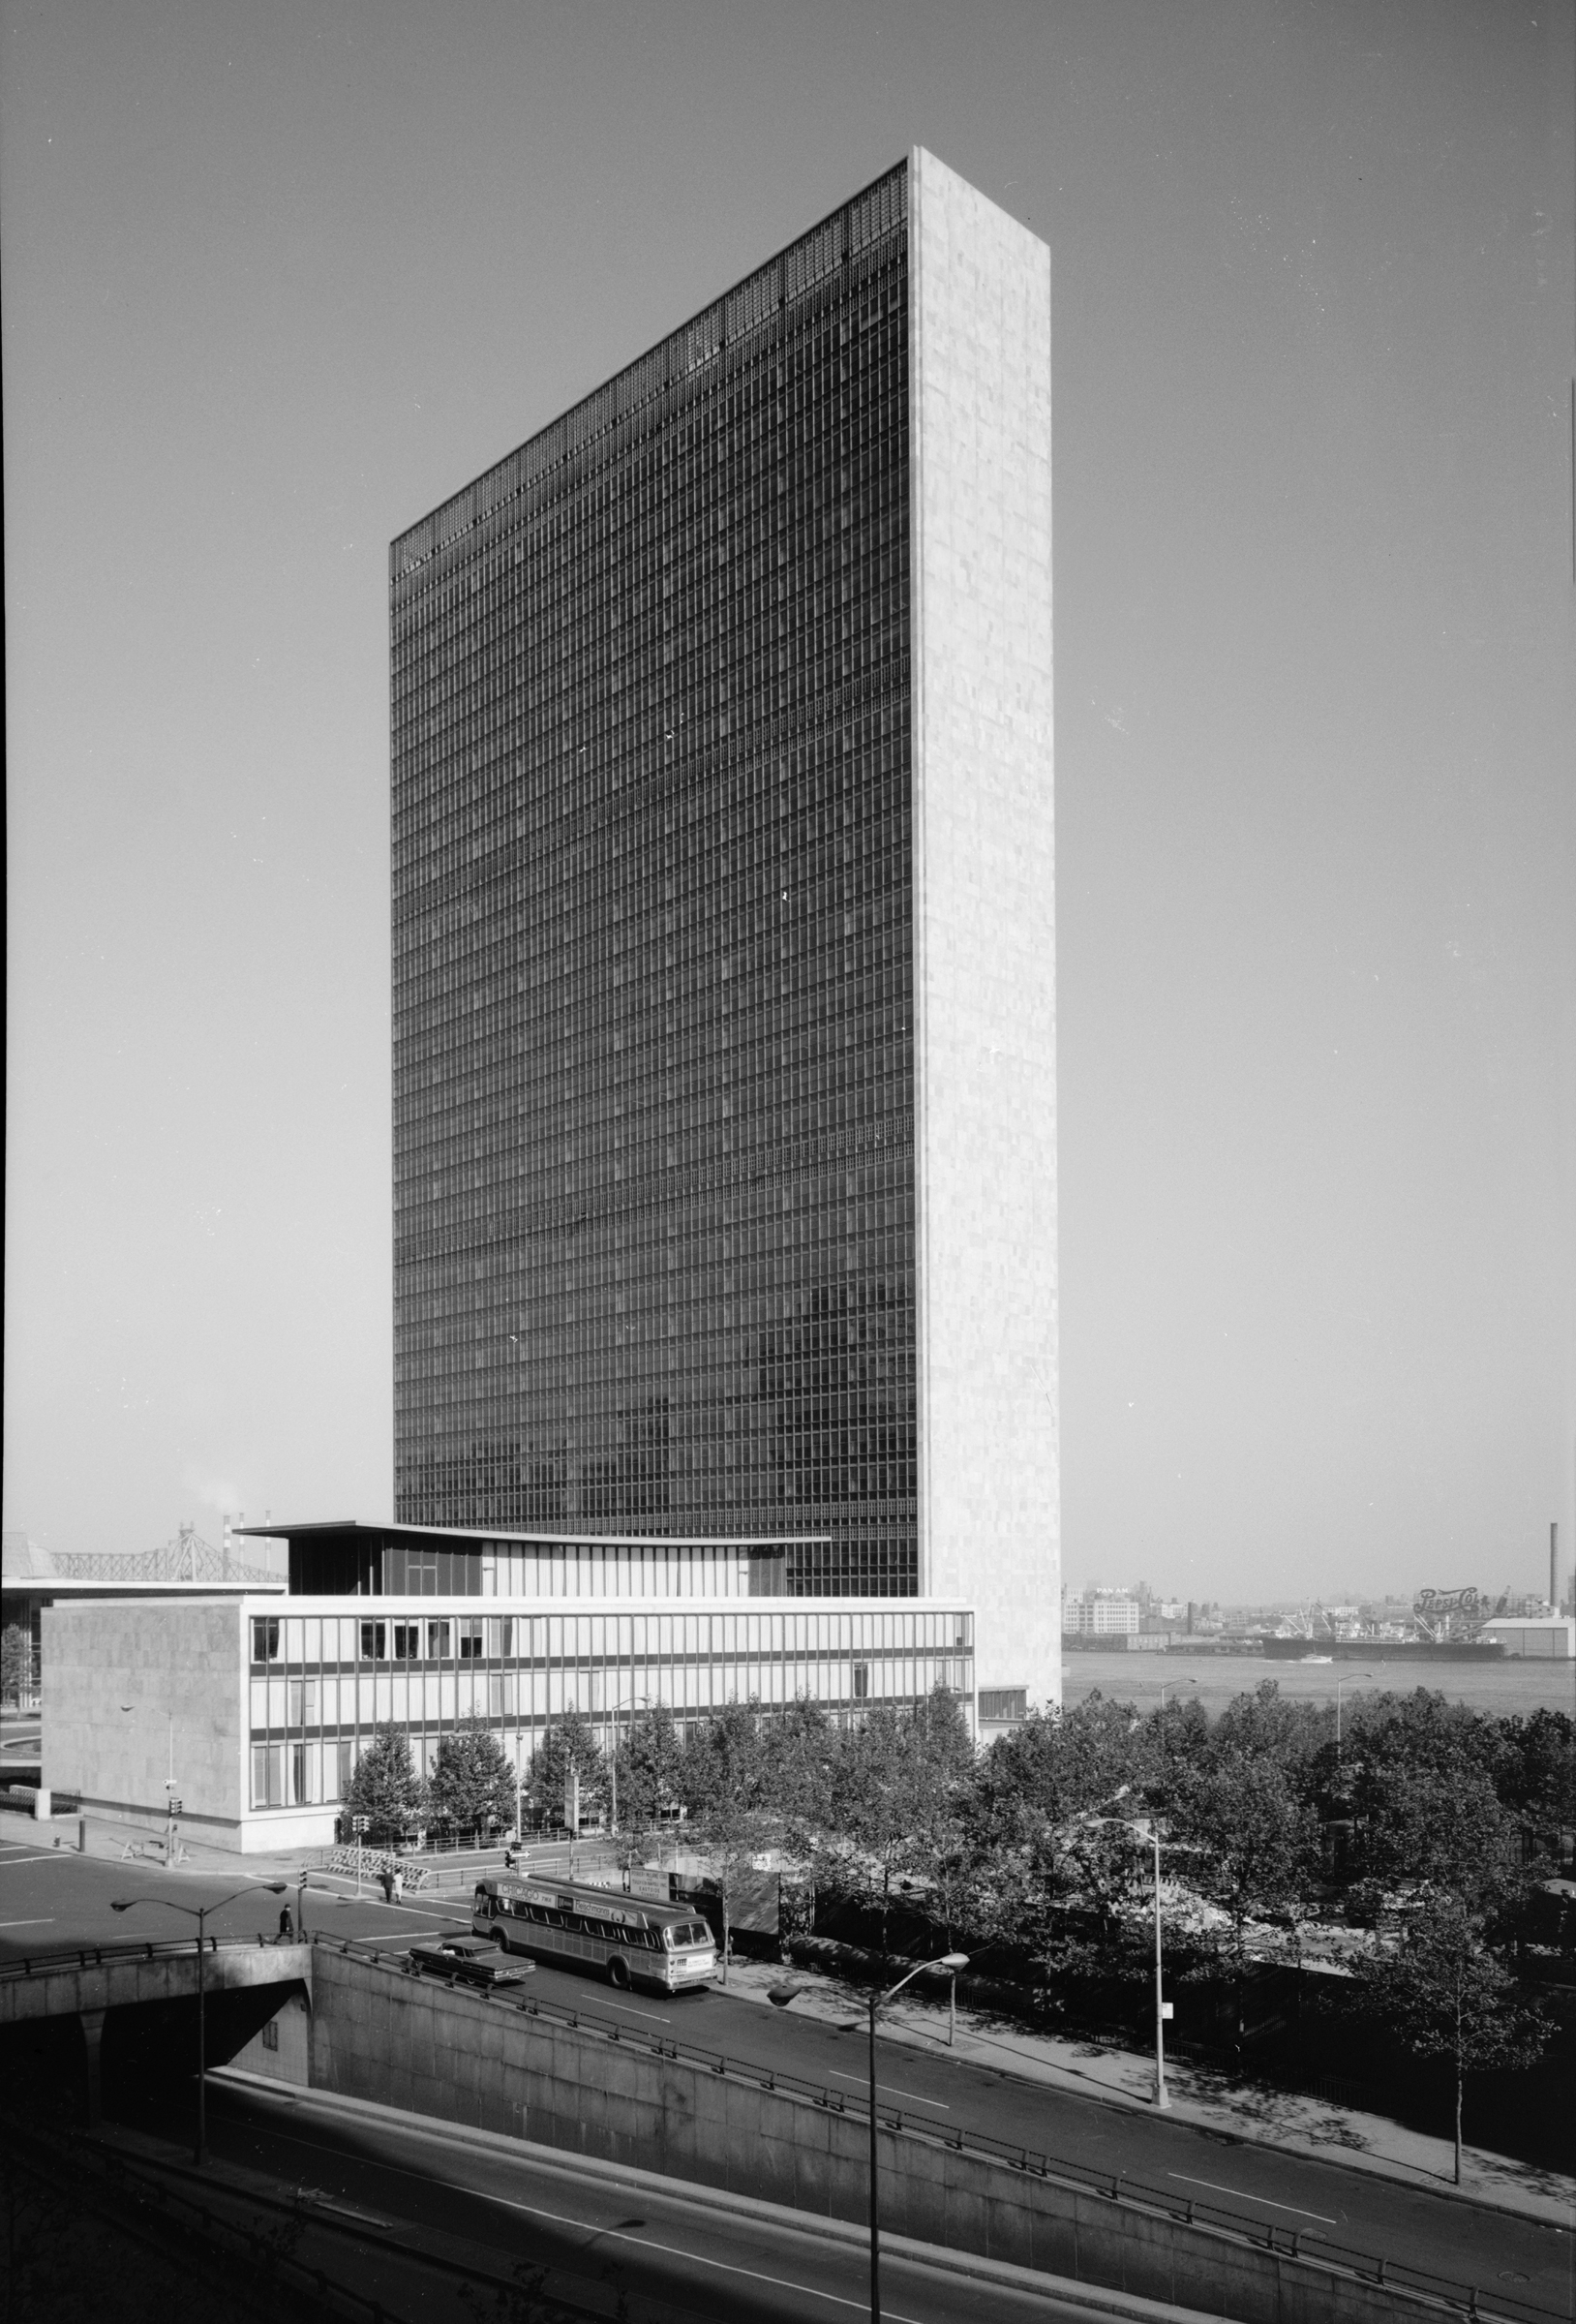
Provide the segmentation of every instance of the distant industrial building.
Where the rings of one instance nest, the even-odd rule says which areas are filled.
[[[1567,1660],[1576,1657],[1576,1618],[1555,1614],[1495,1617],[1483,1624],[1477,1635],[1481,1642],[1500,1644],[1508,1656]]]
[[[1124,1636],[1139,1633],[1141,1609],[1137,1600],[1124,1591],[1095,1588],[1067,1603],[1064,1611],[1064,1621],[1069,1634],[1080,1636]]]

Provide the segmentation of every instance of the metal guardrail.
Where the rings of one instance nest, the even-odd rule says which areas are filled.
[[[972,2130],[942,2128],[895,2108],[877,2107],[878,2124],[895,2133],[990,2160],[1012,2169],[1237,2241],[1275,2255],[1498,2324],[1569,2324],[1573,2313],[1525,2302],[1495,2287],[1493,2292],[1298,2229],[1286,2229],[1196,2197],[1180,2200],[1127,2174],[1114,2174]],[[500,1989],[485,1993],[467,1988],[483,2006],[501,2007],[599,2035],[618,2047],[633,2047],[866,2122],[869,2111],[855,2098],[807,2078],[729,2057],[695,2044],[648,2035],[595,2013]],[[457,1980],[347,1940],[318,1938],[327,1948],[377,1964],[391,1974],[414,1977],[456,1990]]]
[[[69,1973],[88,1969],[193,1957],[198,1942],[196,1938],[158,1941],[127,1941],[49,1954],[26,1955],[0,1960],[0,1982],[33,1976]],[[257,1937],[208,1936],[203,1946],[208,1953],[235,1949],[277,1949],[282,1941],[259,1933]],[[315,1942],[311,1937],[296,1942]]]
[[[314,2303],[318,2314],[366,2318],[369,2324],[396,2324],[391,2309],[368,2293],[283,2248],[279,2236],[260,2235],[254,2224],[225,2216],[218,2206],[226,2202],[279,2217],[286,2229],[311,2227],[361,2247],[370,2242],[452,2284],[479,2287],[493,2294],[500,2312],[515,2313],[525,2292],[543,2302],[539,2313],[557,2318],[605,2319],[606,2308],[585,2309],[560,2283],[549,2293],[524,2287],[518,2274],[506,2277],[480,2264],[458,2261],[407,2242],[400,2228],[382,2225],[362,2214],[338,2216],[326,2199],[279,2195],[265,2189],[236,2186],[169,2159],[126,2156],[94,2141],[40,2134],[29,2125],[23,2147],[14,2159],[58,2189],[59,2182],[45,2168],[45,2156],[75,2164],[80,2177],[99,2181],[98,2192],[158,2203],[168,2226],[227,2257],[242,2257],[265,2270],[284,2288],[294,2286]],[[118,2216],[114,2202],[102,2206],[111,2219]]]

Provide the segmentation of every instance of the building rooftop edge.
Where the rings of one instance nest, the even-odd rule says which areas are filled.
[[[493,1527],[461,1527],[345,1519],[233,1526],[232,1537],[286,1539],[324,1533],[382,1538],[399,1535],[441,1539],[459,1544],[523,1543],[599,1547],[697,1547],[733,1550],[774,1549],[792,1545],[830,1543],[833,1537],[826,1533],[801,1532],[769,1535],[714,1534],[708,1535],[611,1534],[591,1531],[525,1532]]]
[[[541,1597],[476,1597],[461,1593],[293,1596],[282,1582],[277,1589],[262,1585],[225,1588],[188,1585],[170,1592],[193,1602],[229,1603],[252,1598],[272,1607],[284,1604],[292,1615],[355,1615],[366,1620],[409,1611],[422,1617],[442,1614],[482,1617],[523,1613],[572,1616],[735,1614],[768,1612],[977,1612],[975,1601],[964,1597],[734,1596],[692,1593],[640,1598],[591,1595]],[[110,1605],[156,1593],[125,1587],[119,1591],[95,1590],[95,1598]]]
[[[672,343],[681,341],[779,260],[824,231],[854,205],[891,178],[909,169],[922,149],[916,145],[779,247],[766,260],[748,269],[673,328],[658,337],[528,436],[470,478],[467,483],[402,528],[390,540],[390,581],[399,578],[398,553],[426,526],[434,523],[481,483],[597,400],[610,387]],[[582,447],[565,443],[565,453]],[[723,352],[721,339],[713,353]]]

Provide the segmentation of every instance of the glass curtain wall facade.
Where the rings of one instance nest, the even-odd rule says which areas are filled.
[[[806,1695],[841,1720],[877,1701],[910,1709],[939,1684],[968,1697],[973,1690],[973,1617],[966,1609],[934,1605],[888,1612],[871,1608],[728,1611],[712,1606],[647,1613],[475,1610],[475,1603],[343,1602],[327,1613],[287,1614],[253,1601],[243,1617],[250,1658],[247,1747],[252,1809],[330,1805],[343,1799],[357,1758],[379,1727],[392,1723],[406,1734],[418,1770],[429,1773],[439,1739],[466,1719],[484,1720],[516,1768],[524,1770],[551,1724],[576,1709],[591,1719],[607,1750],[647,1703],[670,1707],[682,1732],[733,1699],[781,1709]]]
[[[905,168],[898,168],[394,544],[391,565],[397,1519],[409,1523],[574,1533],[828,1536],[787,1551],[788,1594],[901,1595],[916,1592],[914,1100],[909,624],[909,316]]]

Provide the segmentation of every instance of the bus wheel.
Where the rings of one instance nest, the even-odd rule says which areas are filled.
[[[608,1967],[609,1981],[618,1990],[627,1990],[630,1982],[629,1972],[627,1963],[621,1957],[616,1955],[610,1959]]]

